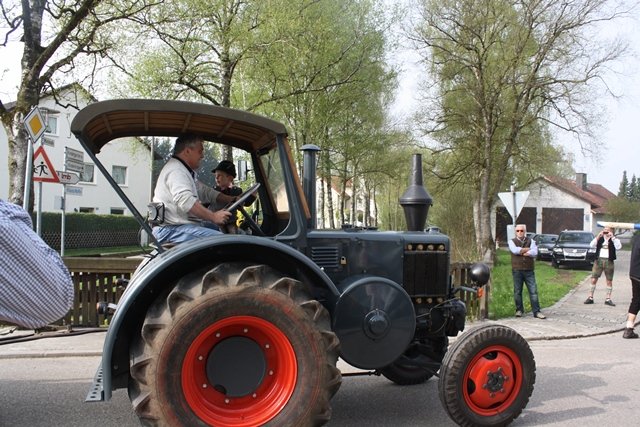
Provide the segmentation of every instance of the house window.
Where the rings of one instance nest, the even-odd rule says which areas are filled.
[[[124,208],[111,208],[110,211],[111,214],[114,215],[124,215]]]
[[[45,131],[45,133],[53,135],[58,135],[58,118],[54,116],[49,115],[47,118],[47,125]]]
[[[95,213],[95,208],[91,207],[80,207],[79,210],[79,212],[84,213]]]
[[[87,183],[95,183],[95,167],[93,164],[85,163],[83,172],[80,175],[80,181]]]
[[[113,166],[112,169],[112,176],[115,181],[118,185],[126,185],[126,177],[127,167],[123,166]]]

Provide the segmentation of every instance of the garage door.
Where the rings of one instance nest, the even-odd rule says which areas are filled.
[[[584,225],[583,216],[583,209],[544,208],[542,209],[542,233],[558,234],[564,230],[582,230]]]

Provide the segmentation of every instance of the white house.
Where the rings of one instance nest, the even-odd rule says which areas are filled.
[[[78,110],[70,105],[64,107],[58,104],[69,104],[82,108],[95,100],[81,85],[73,84],[60,89],[57,98],[62,101],[57,104],[52,95],[46,95],[41,98],[39,107],[47,124],[46,132],[34,149],[43,144],[46,155],[56,171],[65,171],[65,150],[72,150],[82,153],[84,166],[83,171],[79,173],[80,181],[72,185],[45,182],[41,184],[42,189],[41,204],[43,212],[59,211],[60,202],[64,192],[65,212],[84,212],[100,214],[117,214],[132,215],[127,208],[86,153],[79,142],[70,131],[70,125]],[[150,147],[137,138],[123,138],[110,143],[99,153],[98,158],[139,211],[144,214],[152,193],[151,182],[151,152]],[[5,176],[0,175],[0,197],[4,199],[8,198],[8,172],[3,168]],[[0,156],[8,156],[7,137],[3,128],[0,132]],[[37,204],[40,184],[36,182],[34,188]]]
[[[541,177],[521,190],[530,191],[516,222],[526,224],[528,232],[557,234],[562,230],[573,229],[598,232],[597,222],[604,219],[606,212],[606,202],[616,196],[600,184],[587,183],[587,175],[583,173],[578,173],[575,180],[564,179],[557,177]],[[492,212],[493,218],[492,222],[495,226],[494,235],[502,243],[506,241],[506,225],[511,224],[513,220],[508,214],[501,201],[497,200]]]

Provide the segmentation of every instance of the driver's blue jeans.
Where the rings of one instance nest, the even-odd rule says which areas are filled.
[[[535,278],[535,274],[533,270],[513,270],[512,272],[514,284],[514,299],[516,307],[516,310],[524,313],[524,308],[522,299],[523,283],[526,284],[528,291],[533,314],[539,313],[540,308],[537,290],[537,286]]]
[[[157,226],[153,228],[153,233],[160,244],[171,243],[178,244],[190,240],[204,237],[215,236],[222,234],[221,232],[213,228],[192,224],[182,224],[180,225],[171,225]]]

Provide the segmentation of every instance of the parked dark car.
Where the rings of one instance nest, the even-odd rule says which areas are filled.
[[[547,261],[552,259],[553,248],[555,245],[558,238],[558,234],[536,234],[533,239],[536,243],[538,250],[537,260],[547,260]]]
[[[552,264],[556,268],[563,264],[578,265],[593,264],[596,255],[595,248],[590,248],[590,243],[594,237],[593,233],[588,231],[574,230],[565,230],[560,233],[553,249],[552,258]]]

